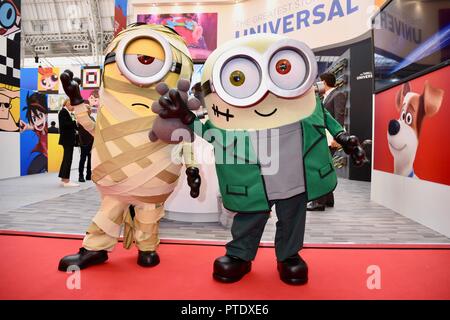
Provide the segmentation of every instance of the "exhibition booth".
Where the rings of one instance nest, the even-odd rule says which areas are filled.
[[[317,242],[305,243],[311,270],[321,270],[321,277],[308,292],[294,292],[271,279],[265,287],[261,278],[272,277],[264,266],[277,263],[272,251],[275,242],[280,240],[277,220],[273,221],[270,241],[262,240],[260,263],[248,277],[255,286],[233,287],[227,293],[217,286],[198,280],[192,288],[172,269],[181,265],[176,256],[189,252],[207,262],[187,261],[185,267],[189,275],[209,274],[213,257],[222,253],[226,240],[236,236],[236,229],[231,230],[238,206],[248,201],[238,197],[256,194],[254,186],[231,185],[252,169],[229,173],[218,163],[217,146],[212,139],[197,134],[191,147],[201,181],[197,196],[193,197],[192,180],[198,177],[184,167],[167,166],[157,176],[165,193],[159,195],[151,211],[164,210],[162,225],[177,237],[161,236],[161,242],[167,263],[148,277],[165,289],[148,293],[139,286],[149,274],[139,274],[121,294],[119,288],[105,284],[110,277],[129,282],[127,275],[115,269],[86,275],[92,285],[105,289],[100,294],[91,288],[78,295],[60,288],[50,290],[44,298],[87,299],[273,299],[355,299],[450,298],[449,274],[444,265],[449,262],[450,234],[450,150],[447,146],[450,97],[450,1],[404,0],[221,0],[196,1],[132,0],[99,1],[86,19],[77,17],[85,12],[74,2],[67,2],[71,17],[66,24],[59,24],[59,34],[41,29],[39,36],[34,23],[27,21],[27,15],[36,15],[35,3],[23,0],[3,0],[0,5],[1,32],[0,37],[0,139],[1,145],[0,184],[31,177],[58,173],[63,159],[58,116],[67,98],[67,86],[59,77],[68,69],[78,80],[80,98],[91,110],[90,118],[96,122],[94,147],[108,155],[100,154],[102,175],[92,174],[99,191],[92,186],[88,194],[81,191],[72,198],[48,199],[49,208],[56,208],[59,201],[71,208],[70,201],[91,202],[91,206],[81,203],[79,229],[95,234],[105,219],[94,215],[96,211],[116,210],[113,204],[102,202],[106,198],[149,197],[143,192],[156,187],[144,177],[153,173],[149,165],[163,166],[164,157],[140,159],[134,163],[130,160],[135,151],[130,148],[136,138],[120,140],[120,133],[145,125],[134,124],[107,131],[109,126],[123,120],[104,102],[118,101],[134,91],[122,91],[125,85],[116,80],[117,96],[104,98],[106,69],[112,61],[118,65],[117,77],[127,75],[119,67],[124,59],[116,56],[121,48],[113,39],[129,26],[153,25],[169,29],[184,40],[192,60],[193,73],[187,93],[200,99],[201,106],[194,112],[202,126],[213,117],[233,118],[228,109],[219,110],[215,100],[204,100],[210,92],[221,93],[207,60],[221,50],[230,55],[235,49],[226,47],[229,43],[252,35],[277,34],[303,43],[312,50],[314,67],[305,63],[305,73],[316,71],[308,90],[320,106],[324,102],[321,74],[332,74],[336,80],[335,89],[345,100],[341,122],[344,132],[358,137],[358,149],[368,161],[358,163],[343,141],[333,150],[332,145],[339,137],[325,121],[311,124],[311,134],[303,128],[302,162],[325,137],[328,162],[324,165],[315,159],[320,185],[336,192],[330,173],[336,171],[339,208],[328,208],[322,216],[310,211],[307,221]],[[8,210],[0,220],[0,236],[9,245],[19,238],[18,246],[24,250],[34,241],[44,248],[49,245],[44,263],[36,268],[56,287],[60,279],[47,269],[56,270],[57,259],[79,246],[85,231],[26,229],[27,218],[12,218],[15,210]],[[52,57],[46,52],[60,50],[64,32],[77,30],[78,51],[88,49],[84,58],[59,52]],[[401,274],[399,267],[407,263],[416,275],[421,273],[420,257],[429,262],[430,273],[407,288],[412,273]],[[384,292],[378,291],[379,282],[367,277],[377,273],[378,264],[389,274],[394,284]],[[122,221],[126,228],[143,224],[134,205],[130,205]],[[140,83],[143,77],[136,76],[131,83],[157,101],[160,92],[153,85]],[[113,30],[106,36],[94,33],[104,27],[107,19],[102,15],[101,6],[107,6],[111,12]],[[76,222],[65,207],[61,214],[42,218],[49,223],[60,216],[57,226]],[[182,75],[187,65],[172,59],[168,70]],[[24,297],[33,299],[43,292],[38,281]],[[272,95],[268,91],[247,105],[229,104],[245,109]],[[7,256],[18,265],[26,256],[8,250]],[[80,153],[75,147],[71,170],[78,169]],[[127,254],[121,247],[117,259],[130,266]],[[145,186],[136,197],[130,180]],[[220,145],[237,153],[237,137],[233,143]],[[50,5],[54,12],[64,12],[64,3]],[[370,242],[370,230],[383,229],[374,241]],[[302,164],[300,177],[313,180]],[[21,36],[26,27],[36,30],[36,34]],[[239,98],[250,100],[261,91],[259,86],[254,93]],[[190,169],[185,150],[177,149]],[[155,106],[145,106],[153,112],[151,122],[157,117]],[[38,211],[30,202],[22,211]],[[257,74],[272,80],[268,72],[259,70]],[[132,178],[123,183],[116,179],[121,175]],[[330,281],[336,281],[337,290],[327,288]],[[41,12],[43,22],[51,18],[49,13]],[[227,130],[237,135],[242,130],[231,127]],[[275,202],[264,196],[270,210]],[[327,229],[336,227],[333,236],[328,237]],[[283,97],[293,105],[296,96]],[[114,226],[111,230],[121,236],[121,228]],[[428,234],[436,235],[436,240],[427,242]],[[92,49],[92,38],[99,43],[98,48]],[[342,280],[333,276],[336,270],[342,274]],[[112,180],[102,185],[103,178],[112,176]],[[309,186],[305,181],[302,191],[307,194]],[[212,72],[211,81],[204,81],[208,72]],[[119,160],[130,166],[125,169],[120,167]],[[251,213],[263,211],[257,204]],[[83,225],[95,216],[92,226]],[[259,51],[263,45],[257,42],[253,46]],[[124,149],[131,155],[118,157]],[[363,274],[350,280],[363,267]],[[125,244],[128,240],[124,234],[119,240]],[[239,57],[256,53],[238,52]],[[280,162],[285,166],[291,165],[289,159]],[[45,108],[36,110],[36,101]],[[13,298],[22,299],[15,290]],[[136,168],[143,171],[133,177]],[[169,278],[166,288],[161,281]],[[100,22],[91,17],[96,12]],[[23,229],[13,224],[23,222]],[[157,144],[156,152],[165,149]],[[30,234],[40,239],[25,238]],[[319,196],[303,200],[319,200]],[[0,280],[10,287],[12,282]],[[179,45],[170,45],[181,52]],[[267,180],[261,184],[266,191]],[[144,135],[151,140],[152,132]]]
[[[143,1],[132,1],[127,5],[128,24],[135,22],[173,24],[172,19],[181,25],[174,29],[181,34],[190,45],[190,51],[194,61],[194,72],[192,84],[200,81],[203,64],[210,53],[220,45],[234,38],[252,34],[265,33],[280,33],[307,43],[316,53],[320,73],[331,72],[336,74],[338,89],[346,94],[345,128],[363,140],[371,140],[371,113],[372,107],[371,90],[371,63],[370,18],[376,7],[374,1],[341,1],[244,1],[231,4],[210,4],[200,5],[180,2],[176,5],[163,2],[159,4]],[[59,65],[42,67],[41,63],[27,58],[21,70],[20,95],[22,99],[15,99],[15,108],[11,108],[12,119],[25,119],[27,102],[26,97],[36,92],[45,96],[48,108],[48,127],[53,120],[58,128],[57,114],[66,96],[58,81],[50,82],[46,88],[41,82],[58,74],[67,69],[82,80],[81,89],[82,97],[90,102],[94,117],[98,107],[98,92],[100,87],[102,66],[72,65],[73,59],[58,59]],[[187,188],[180,184],[166,205],[168,216],[181,221],[223,221],[230,224],[229,213],[222,208],[216,180],[212,150],[207,144],[197,141],[197,156],[201,156],[206,164],[201,166],[205,177],[200,199],[194,201],[189,197]],[[37,135],[32,131],[24,129],[21,133],[17,125],[13,130],[18,133],[4,134],[4,142],[9,148],[0,177],[5,178],[27,175],[30,171],[29,167],[37,155],[33,150],[37,142]],[[370,182],[370,166],[356,169],[346,155],[342,152],[341,156],[343,164],[336,168],[340,177]],[[48,167],[42,166],[41,171],[58,172],[62,157],[62,149],[57,143],[58,135],[48,134]],[[190,22],[198,23],[202,29],[201,42],[196,38],[198,30],[187,28],[181,24]],[[119,18],[124,14],[122,9],[116,11],[116,24],[125,22]],[[73,168],[77,167],[79,152],[74,152]],[[200,212],[185,211],[187,201],[192,209]]]

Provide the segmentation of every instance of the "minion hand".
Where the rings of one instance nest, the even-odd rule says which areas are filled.
[[[79,78],[73,77],[73,72],[69,70],[65,70],[60,76],[60,79],[63,86],[63,88],[66,94],[70,99],[70,103],[73,107],[74,106],[82,104],[84,100],[81,96],[80,91],[80,87],[81,81]]]
[[[191,189],[190,194],[192,198],[197,198],[199,195],[200,188],[201,182],[201,178],[199,174],[199,169],[195,167],[188,167],[186,170],[187,180],[188,184]]]
[[[200,101],[194,97],[189,98],[188,93],[190,85],[189,81],[182,79],[178,81],[177,89],[169,89],[165,83],[159,83],[156,87],[157,92],[161,95],[160,99],[152,103],[152,111],[160,116],[154,122],[152,129],[149,134],[150,140],[154,142],[159,139],[168,143],[177,143],[184,140],[191,142],[193,139],[193,133],[189,126],[195,119],[195,114],[190,110],[197,110],[200,106]]]
[[[335,138],[336,142],[342,146],[345,153],[350,155],[355,166],[360,167],[366,163],[368,163],[368,158],[367,160],[366,154],[360,143],[358,138],[354,135],[350,135],[346,132],[342,132],[337,136]]]

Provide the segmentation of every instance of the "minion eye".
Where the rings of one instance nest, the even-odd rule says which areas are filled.
[[[152,63],[155,59],[155,58],[150,56],[144,55],[138,55],[138,59],[140,63],[141,62],[144,65],[148,65]]]
[[[238,70],[236,70],[232,72],[230,76],[230,83],[234,85],[235,86],[240,86],[244,84],[245,80],[245,75],[242,71]]]
[[[164,61],[155,58],[150,56],[139,54],[125,54],[124,60],[126,67],[129,71],[135,75],[142,77],[150,77],[155,75],[160,72],[164,65]]]
[[[110,52],[105,58],[105,64],[116,63],[118,68],[123,76],[136,85],[143,86],[148,86],[161,80],[170,72],[180,74],[182,66],[181,63],[174,61],[172,49],[169,40],[157,32],[146,28],[143,30],[133,30],[126,34],[119,42],[114,52]]]
[[[254,94],[260,86],[262,75],[259,67],[255,61],[248,57],[234,57],[227,61],[224,65],[221,72],[221,83],[224,90],[231,96],[237,98],[246,98]]]
[[[280,59],[276,64],[276,71],[280,74],[285,75],[283,74],[288,74],[291,70],[291,63],[286,59]]]
[[[274,84],[284,90],[291,90],[299,87],[304,81],[307,74],[307,67],[304,58],[299,52],[291,49],[284,49],[276,52],[270,60],[269,67],[269,75]]]

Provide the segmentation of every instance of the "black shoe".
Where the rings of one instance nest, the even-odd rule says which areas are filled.
[[[79,177],[79,180],[77,181],[81,182],[85,182],[85,180],[83,176],[81,174]]]
[[[139,249],[137,262],[139,266],[146,267],[152,267],[157,265],[161,262],[159,256],[156,251],[140,251]]]
[[[81,269],[87,268],[87,267],[105,262],[109,258],[106,250],[95,251],[91,251],[84,248],[80,248],[79,252],[77,254],[71,255],[66,256],[60,260],[58,268],[59,271],[67,271],[69,266],[77,266]]]
[[[219,282],[230,283],[238,281],[246,274],[251,271],[251,261],[246,261],[236,257],[226,255],[221,257],[217,258],[214,263],[214,267],[213,278]]]
[[[89,173],[87,174],[85,179],[88,181],[89,180],[91,180],[91,174]]]
[[[307,209],[309,211],[324,211],[325,209],[325,205],[317,203],[318,202],[313,201],[309,203],[308,202]]]
[[[279,273],[280,279],[284,282],[288,284],[295,285],[300,285],[305,284],[308,280],[308,268],[306,263],[298,254],[285,260],[277,263],[277,268]]]
[[[325,206],[326,204],[326,207],[334,207],[334,202],[326,202]]]

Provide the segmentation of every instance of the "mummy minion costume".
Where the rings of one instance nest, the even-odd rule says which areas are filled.
[[[231,230],[233,238],[226,246],[226,255],[215,259],[213,277],[219,282],[236,282],[251,270],[251,262],[255,257],[261,237],[272,207],[275,206],[278,219],[276,226],[275,249],[278,263],[277,267],[281,280],[289,284],[302,284],[308,281],[308,270],[306,262],[298,254],[303,245],[307,202],[327,194],[335,188],[337,180],[327,142],[325,128],[331,133],[358,166],[365,162],[365,154],[360,146],[357,138],[348,134],[323,106],[313,88],[317,75],[317,64],[313,53],[309,47],[302,42],[278,35],[265,34],[248,36],[229,41],[214,51],[208,58],[204,66],[201,84],[209,119],[204,125],[197,118],[192,126],[195,132],[214,145],[217,174],[224,207],[236,213]],[[161,117],[167,117],[167,112],[160,112]]]
[[[169,144],[160,140],[152,142],[149,138],[153,125],[157,116],[151,109],[152,102],[160,96],[155,88],[157,84],[162,82],[173,88],[178,84],[178,91],[187,96],[188,82],[193,71],[193,63],[185,43],[182,38],[171,29],[163,26],[151,25],[133,25],[118,34],[107,49],[104,66],[103,85],[100,94],[100,107],[95,124],[89,116],[79,90],[79,81],[67,69],[61,76],[61,82],[73,105],[78,123],[95,136],[92,154],[92,177],[101,195],[101,206],[88,229],[79,253],[62,258],[59,264],[59,270],[65,271],[71,264],[83,268],[106,261],[108,257],[107,252],[113,250],[124,224],[124,247],[129,248],[134,241],[139,250],[138,264],[145,267],[156,266],[159,262],[159,257],[156,252],[159,242],[158,232],[159,222],[164,214],[163,205],[176,186],[182,165],[180,161],[173,161],[173,155],[183,156],[187,169],[188,182],[191,188],[191,196],[197,197],[200,185],[198,170],[195,166],[190,141],[173,144]],[[170,129],[187,126],[178,120],[172,120]],[[160,136],[164,133],[164,122],[159,124]]]

